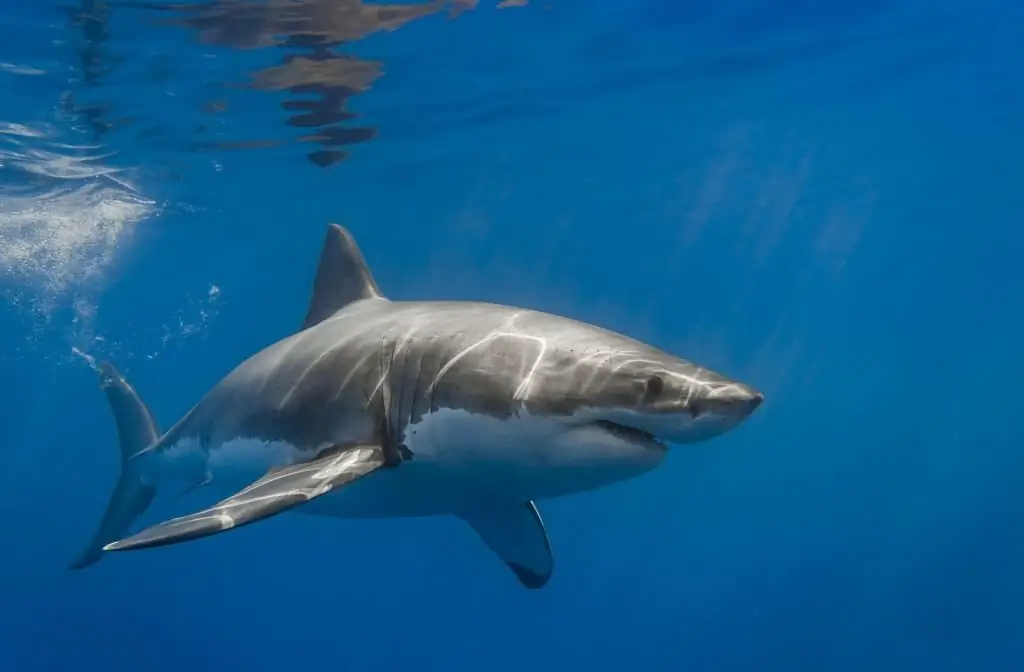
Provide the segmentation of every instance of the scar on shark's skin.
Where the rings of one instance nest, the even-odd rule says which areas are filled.
[[[554,570],[549,539],[535,501],[601,488],[644,474],[660,464],[671,443],[698,443],[730,431],[753,413],[764,397],[753,388],[621,334],[556,315],[496,304],[446,301],[390,301],[380,290],[350,233],[334,224],[327,231],[307,313],[299,331],[247,358],[212,388],[187,414],[162,435],[148,410],[124,377],[108,362],[99,366],[120,439],[122,473],[97,531],[73,567],[82,568],[97,562],[104,552],[163,546],[221,533],[289,511],[332,518],[455,516],[465,521],[527,589],[545,586]],[[185,489],[218,488],[228,496],[209,508],[128,534],[131,527],[163,485]]]

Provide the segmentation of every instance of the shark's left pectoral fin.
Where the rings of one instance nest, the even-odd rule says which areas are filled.
[[[553,559],[549,540],[541,517],[533,501],[516,505],[495,505],[485,506],[470,512],[462,512],[458,515],[473,528],[489,548],[497,554],[516,575],[520,582],[527,588],[538,589],[546,585],[553,571]]]
[[[384,452],[380,446],[358,445],[312,461],[274,470],[241,491],[203,511],[170,520],[146,529],[137,534],[103,547],[108,551],[128,550],[167,545],[195,539],[245,525],[280,513],[347,484],[378,469],[385,464]]]

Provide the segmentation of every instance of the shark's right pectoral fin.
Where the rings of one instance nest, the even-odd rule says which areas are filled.
[[[462,512],[458,515],[473,528],[487,546],[515,573],[521,584],[530,589],[538,589],[546,585],[553,571],[553,560],[551,548],[544,524],[534,502],[484,506],[469,512]]]
[[[241,491],[203,511],[170,520],[146,529],[135,535],[104,546],[107,551],[130,550],[173,544],[195,539],[239,527],[278,514],[354,481],[376,470],[385,464],[384,450],[378,445],[358,445],[312,461],[274,470]]]

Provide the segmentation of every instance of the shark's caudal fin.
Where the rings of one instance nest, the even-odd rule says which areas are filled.
[[[302,329],[316,325],[353,302],[373,298],[384,298],[375,281],[357,245],[349,232],[337,224],[330,224],[327,231],[314,283],[312,296]]]
[[[72,565],[70,569],[82,569],[95,563],[103,554],[103,546],[122,537],[137,517],[149,507],[156,493],[156,488],[146,484],[135,476],[129,466],[129,459],[159,439],[159,433],[149,411],[134,390],[112,364],[104,362],[100,364],[101,388],[105,390],[116,424],[120,447],[121,473],[98,529],[84,551]]]

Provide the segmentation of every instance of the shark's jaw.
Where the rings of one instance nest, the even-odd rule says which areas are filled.
[[[611,420],[595,420],[591,425],[609,434],[619,440],[647,448],[666,450],[668,445],[663,440],[646,430],[615,422]]]

